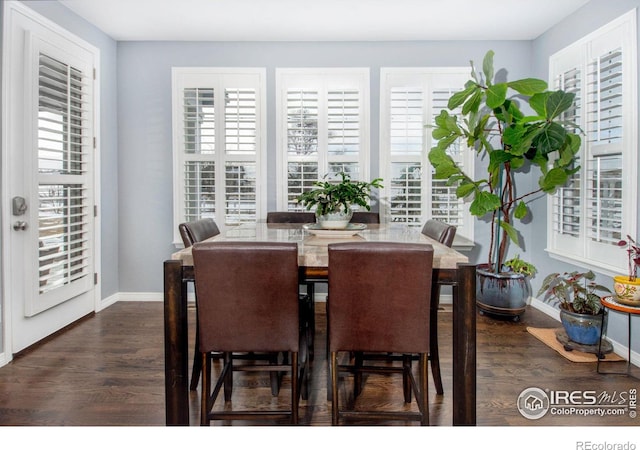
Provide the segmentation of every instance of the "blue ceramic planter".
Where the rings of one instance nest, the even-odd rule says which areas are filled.
[[[531,289],[529,281],[527,277],[521,274],[509,272],[493,273],[484,264],[477,267],[476,296],[476,303],[481,312],[486,312],[492,314],[508,317],[518,320],[520,315],[524,314],[531,293]]]
[[[602,314],[595,315],[585,314],[581,314],[561,309],[560,314],[561,322],[570,340],[583,345],[597,345],[600,339],[602,323],[603,318]]]

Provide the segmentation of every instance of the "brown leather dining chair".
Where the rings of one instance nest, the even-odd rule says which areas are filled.
[[[185,248],[189,247],[196,243],[217,235],[221,233],[214,219],[210,218],[203,218],[201,219],[180,224],[178,228]]]
[[[341,419],[353,419],[418,420],[423,425],[429,425],[427,367],[429,354],[433,247],[427,244],[376,242],[357,242],[353,243],[333,243],[328,245],[329,267],[328,326],[332,399],[332,424],[337,425]],[[414,392],[418,407],[418,412],[406,410],[391,411],[387,410],[341,409],[338,386],[341,373],[354,373],[354,406],[360,391],[360,374],[367,373],[402,373],[404,400],[409,403]],[[403,355],[402,367],[390,365],[386,360],[383,365],[339,364],[339,354],[369,352],[379,354],[386,352]],[[417,381],[412,366],[412,361],[415,356],[419,360]]]
[[[203,241],[221,233],[214,219],[210,218],[203,218],[197,220],[179,224],[179,231],[185,248],[192,247],[195,243]],[[190,386],[190,390],[197,390],[200,375],[202,367],[200,358],[197,350],[199,346],[198,338],[197,325],[196,326],[196,331],[194,357],[192,367],[192,372]],[[196,325],[197,323],[197,305],[196,307]],[[197,293],[196,295],[196,306],[197,304]]]
[[[301,391],[306,394],[308,377],[308,366],[306,334],[301,325],[298,291],[298,254],[297,243],[284,242],[272,243],[266,242],[216,241],[194,244],[193,255],[196,288],[198,292],[198,306],[199,352],[202,362],[201,425],[209,425],[211,420],[288,419],[293,424],[298,423],[298,408]],[[290,409],[277,408],[267,409],[257,406],[255,410],[234,410],[231,402],[234,386],[233,373],[244,371],[266,371],[272,373],[288,372],[291,380]],[[232,353],[284,353],[288,356],[280,363],[254,361],[250,364],[238,364]],[[223,366],[212,390],[212,377],[211,352],[222,352],[224,356]],[[222,388],[224,393],[224,405],[217,405],[216,400]]]
[[[379,224],[380,222],[380,218],[379,213],[375,212],[363,211],[354,211],[350,223],[358,223]]]
[[[314,304],[315,286],[315,282],[309,281],[304,283],[307,294],[300,294],[301,305],[308,310],[304,316],[308,321],[307,328],[309,332],[310,358],[313,360],[314,352],[315,326],[315,308]],[[302,211],[268,211],[266,221],[268,224],[283,223],[297,223],[295,224],[315,223],[316,219],[314,212]]]
[[[269,223],[315,223],[316,219],[314,212],[284,211],[271,211],[267,213],[266,222]]]
[[[432,288],[432,297],[431,328],[430,326],[431,337],[430,341],[431,349],[429,357],[435,386],[438,394],[444,394],[439,361],[438,332],[438,315],[440,291],[440,283],[433,283]],[[456,227],[438,220],[430,219],[425,222],[422,231],[423,234],[451,248],[456,232]]]

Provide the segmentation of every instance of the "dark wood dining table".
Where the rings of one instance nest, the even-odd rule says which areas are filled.
[[[453,286],[452,316],[453,320],[453,358],[452,377],[453,425],[476,425],[476,338],[475,265],[469,263],[466,256],[422,234],[420,230],[403,224],[367,224],[365,228],[350,236],[345,233],[326,233],[301,224],[277,224],[255,223],[228,227],[224,232],[211,239],[220,240],[281,241],[298,242],[299,256],[299,273],[301,282],[310,281],[326,281],[328,274],[328,243],[333,242],[361,240],[403,242],[423,242],[431,244],[434,248],[433,279],[439,283]],[[164,261],[164,316],[166,425],[189,425],[189,370],[188,309],[187,305],[188,285],[194,278],[191,248],[175,252],[169,260]]]

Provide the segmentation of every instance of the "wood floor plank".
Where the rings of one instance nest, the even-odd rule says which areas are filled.
[[[56,336],[24,352],[0,370],[0,425],[152,426],[165,424],[164,403],[163,311],[161,303],[120,302],[83,320]],[[549,415],[534,421],[523,417],[516,408],[517,396],[528,386],[551,390],[588,390],[611,393],[627,392],[638,385],[637,380],[626,376],[597,374],[595,363],[571,363],[526,332],[526,326],[556,327],[558,322],[530,308],[517,323],[477,315],[477,415],[478,425],[513,426],[542,425],[584,425],[638,426],[638,419],[628,415],[608,416]],[[331,404],[326,399],[326,358],[325,340],[326,320],[324,304],[317,305],[316,353],[313,361],[309,399],[300,402],[300,422],[305,425],[328,426],[331,420]],[[445,309],[439,313],[440,357],[445,394],[438,397],[430,379],[430,420],[432,425],[451,425],[452,411],[451,378],[451,312]],[[403,405],[401,383],[398,377],[372,375],[367,377],[364,390],[355,406],[362,409],[374,404],[385,408],[414,409],[416,404]],[[285,377],[280,397],[271,398],[268,380],[255,374],[248,379],[239,374],[232,404],[238,408],[263,400],[268,406],[288,402],[288,381]],[[199,393],[191,392],[191,423],[197,426],[199,414]],[[341,388],[342,401],[353,403],[351,383],[347,382]],[[191,343],[193,339],[194,311],[190,309]],[[402,422],[389,422],[388,425],[406,425]],[[251,385],[250,393],[241,386]]]

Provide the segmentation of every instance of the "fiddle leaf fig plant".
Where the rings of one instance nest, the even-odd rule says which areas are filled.
[[[434,178],[446,180],[449,185],[456,186],[457,198],[471,198],[469,212],[476,217],[490,216],[493,224],[487,264],[497,272],[503,267],[509,241],[522,247],[515,223],[530,214],[528,203],[534,194],[552,194],[577,171],[576,158],[581,142],[578,125],[564,120],[565,113],[573,107],[575,95],[561,90],[549,91],[544,80],[529,78],[512,81],[496,81],[493,64],[494,51],[489,51],[483,59],[482,73],[478,73],[471,61],[471,78],[460,91],[450,97],[447,107],[434,120],[432,135],[438,144],[429,151],[429,160],[435,171]],[[465,172],[447,152],[450,147],[462,140],[471,151],[476,151],[477,157],[487,161],[487,172],[480,177]],[[539,172],[536,188],[526,192],[520,191],[516,185],[516,172],[531,172],[531,166]]]

